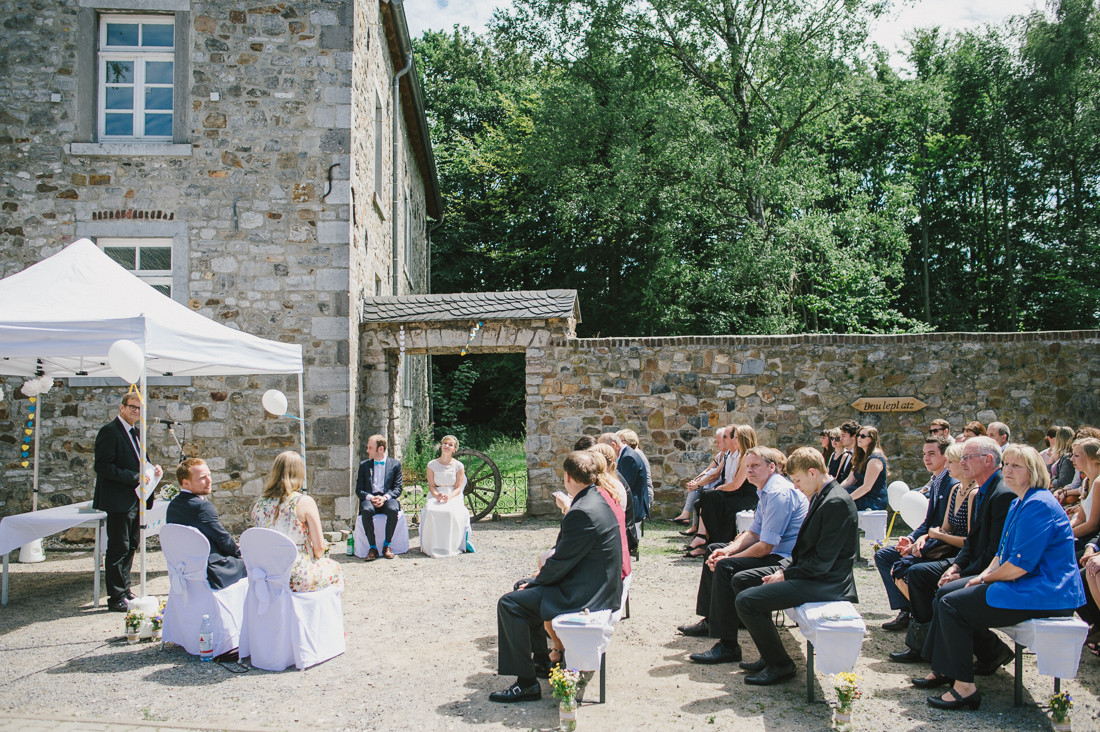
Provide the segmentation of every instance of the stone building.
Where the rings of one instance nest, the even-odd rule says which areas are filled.
[[[224,324],[264,337],[304,345],[309,484],[326,518],[349,516],[353,465],[366,436],[360,434],[359,303],[363,297],[427,292],[429,227],[442,218],[442,205],[411,44],[402,5],[384,0],[299,0],[251,6],[220,0],[0,0],[5,35],[0,62],[0,277],[15,273],[80,237],[92,238],[118,262],[178,301]],[[263,390],[280,387],[296,403],[296,380],[282,377],[178,378],[150,379],[150,414],[182,422],[188,452],[206,457],[213,468],[220,511],[239,530],[275,453],[297,445],[297,423],[264,415],[259,401]],[[74,379],[58,385],[43,402],[40,462],[44,505],[91,498],[91,455],[96,430],[116,413],[119,389],[103,381]],[[0,515],[29,509],[31,473],[17,462],[16,435],[29,406],[10,379],[0,409]],[[410,358],[402,372],[400,403],[407,430],[426,418],[426,358]],[[162,429],[150,427],[154,456],[167,466],[175,456]]]

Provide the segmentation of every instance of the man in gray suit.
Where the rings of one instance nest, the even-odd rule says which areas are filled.
[[[541,699],[533,656],[533,638],[540,638],[544,644],[543,623],[562,614],[581,611],[618,610],[622,593],[622,560],[621,539],[615,515],[595,484],[599,474],[596,453],[571,452],[564,461],[564,487],[573,501],[563,519],[553,553],[533,580],[500,598],[497,608],[498,630],[498,674],[518,676],[516,682],[508,688],[491,694],[489,700],[504,703]]]

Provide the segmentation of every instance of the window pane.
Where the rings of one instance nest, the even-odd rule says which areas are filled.
[[[108,23],[107,27],[106,42],[107,46],[138,46],[139,33],[137,23]]]
[[[132,247],[107,247],[103,249],[109,257],[121,266],[129,270],[134,270],[136,261],[136,249]]]
[[[153,62],[151,61],[146,63],[146,83],[151,84],[173,84],[173,62]]]
[[[171,297],[171,287],[168,285],[153,285],[154,289],[167,297]]]
[[[129,83],[133,83],[134,79],[134,65],[132,61],[106,61],[106,83],[110,84]]]
[[[171,87],[156,87],[150,88],[146,87],[145,106],[146,110],[171,110],[173,90]]]
[[[150,136],[161,136],[166,137],[172,134],[172,114],[145,114],[145,135]]]
[[[105,134],[109,136],[133,136],[133,114],[107,114],[105,120]]]
[[[134,91],[133,87],[106,87],[105,108],[109,110],[129,110],[133,109],[134,95]]]
[[[140,252],[140,270],[171,270],[171,247],[143,247]]]
[[[172,47],[173,43],[173,26],[161,24],[142,24],[142,41],[141,45],[145,47]]]

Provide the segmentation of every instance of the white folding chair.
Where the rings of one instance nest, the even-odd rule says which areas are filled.
[[[298,551],[294,543],[286,536],[272,529],[250,528],[243,533],[239,544],[249,575],[249,589],[245,604],[245,619],[241,634],[239,657],[250,657],[253,667],[280,672],[293,664],[300,671],[341,654],[346,650],[342,616],[341,589],[335,585],[313,592],[291,592],[289,585],[290,573]]]
[[[166,524],[160,530],[160,542],[168,568],[170,591],[163,618],[162,637],[165,642],[171,642],[181,646],[192,655],[199,655],[199,628],[204,614],[209,616],[214,636],[214,655],[220,655],[238,647],[249,580],[243,579],[226,588],[212,591],[207,580],[207,563],[210,550],[209,542],[203,534],[195,528],[178,524]]]
[[[395,554],[403,554],[409,552],[409,532],[405,513],[401,510],[398,514],[398,520],[392,540],[391,549]],[[362,522],[362,515],[357,515],[353,533],[354,555],[360,558],[365,558],[369,551],[369,546]],[[386,515],[382,514],[376,514],[373,519],[376,539],[380,553],[385,534]]]

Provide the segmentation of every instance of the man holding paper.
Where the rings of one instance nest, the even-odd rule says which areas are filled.
[[[118,417],[100,429],[96,438],[94,452],[94,469],[96,476],[93,507],[107,513],[106,524],[107,544],[104,562],[106,587],[108,594],[108,610],[125,613],[128,609],[127,601],[135,597],[131,591],[130,572],[139,540],[140,433],[136,423],[140,417],[141,399],[137,392],[129,392],[122,398]],[[159,464],[153,466],[153,479],[158,481],[163,472]],[[151,497],[146,506],[151,507]]]

